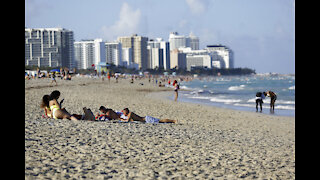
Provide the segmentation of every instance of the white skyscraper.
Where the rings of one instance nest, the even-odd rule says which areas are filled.
[[[171,32],[169,36],[170,50],[171,51],[175,49],[177,49],[181,47],[187,47],[187,39],[186,37],[182,35],[178,35],[178,33],[176,32]]]
[[[96,39],[94,40],[85,40],[79,41],[74,43],[75,53],[75,61],[78,69],[87,69],[92,67],[93,64],[95,67],[101,62],[106,62],[105,53],[105,49],[104,42],[100,39]]]
[[[199,38],[196,36],[191,32],[189,35],[189,37],[187,39],[187,47],[191,47],[192,50],[199,50]]]
[[[119,42],[107,42],[105,43],[106,59],[108,64],[113,64],[117,66],[121,66],[123,65],[122,60],[122,44]]]

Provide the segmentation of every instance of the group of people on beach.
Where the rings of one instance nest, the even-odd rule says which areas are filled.
[[[177,120],[165,119],[160,119],[149,116],[142,117],[133,112],[130,111],[129,108],[125,108],[120,112],[115,111],[109,108],[105,108],[104,106],[100,106],[99,111],[101,111],[94,116],[91,110],[83,107],[84,114],[71,114],[64,108],[62,108],[63,99],[59,102],[58,100],[60,96],[60,91],[56,90],[49,95],[44,95],[41,102],[40,107],[45,111],[43,117],[58,119],[81,120],[99,121],[114,120],[120,120],[120,122],[130,122],[137,121],[147,123],[177,123]]]
[[[273,91],[268,91],[266,92],[257,92],[256,95],[256,99],[255,97],[256,103],[256,112],[258,112],[258,107],[260,104],[260,112],[262,112],[262,106],[263,100],[266,98],[264,97],[269,97],[271,98],[270,105],[270,112],[274,112],[274,108],[275,102],[277,98],[276,92],[275,94]]]

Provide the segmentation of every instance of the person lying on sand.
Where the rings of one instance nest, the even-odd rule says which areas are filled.
[[[100,106],[99,110],[101,113],[102,114],[98,113],[97,112],[95,119],[98,120],[114,120],[124,118],[126,117],[124,117],[122,112],[117,112],[109,108],[105,108],[104,106]]]
[[[126,119],[122,118],[121,119],[122,121],[126,121],[130,122],[133,121],[138,121],[148,123],[177,123],[177,120],[164,119],[160,119],[149,116],[142,117],[138,115],[133,112],[130,112],[128,108],[124,108],[122,111],[124,115],[124,116],[128,117]]]

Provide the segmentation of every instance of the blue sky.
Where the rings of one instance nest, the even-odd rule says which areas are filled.
[[[60,27],[74,31],[75,40],[101,38],[106,41],[113,41],[119,36],[131,35],[135,33],[139,35],[146,36],[150,39],[160,37],[168,41],[169,33],[175,31],[182,35],[187,35],[191,32],[200,38],[200,49],[206,47],[206,45],[221,44],[228,46],[234,51],[235,63],[235,67],[246,67],[255,69],[257,73],[262,73],[275,72],[285,74],[290,73],[295,74],[295,0],[160,0],[54,0],[25,0],[25,26],[29,28]]]

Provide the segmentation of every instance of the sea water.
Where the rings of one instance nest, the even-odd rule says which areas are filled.
[[[189,82],[181,81],[180,84],[180,88],[188,91],[179,91],[178,101],[198,103],[226,108],[236,109],[237,110],[252,111],[256,112],[256,107],[255,98],[256,92],[271,91],[275,92],[277,95],[277,99],[275,103],[275,111],[270,113],[270,97],[266,97],[264,100],[262,113],[269,114],[287,116],[295,116],[295,75],[264,74],[255,74],[257,75],[243,76],[227,76],[209,77],[197,78]],[[260,112],[260,105],[259,110]]]

